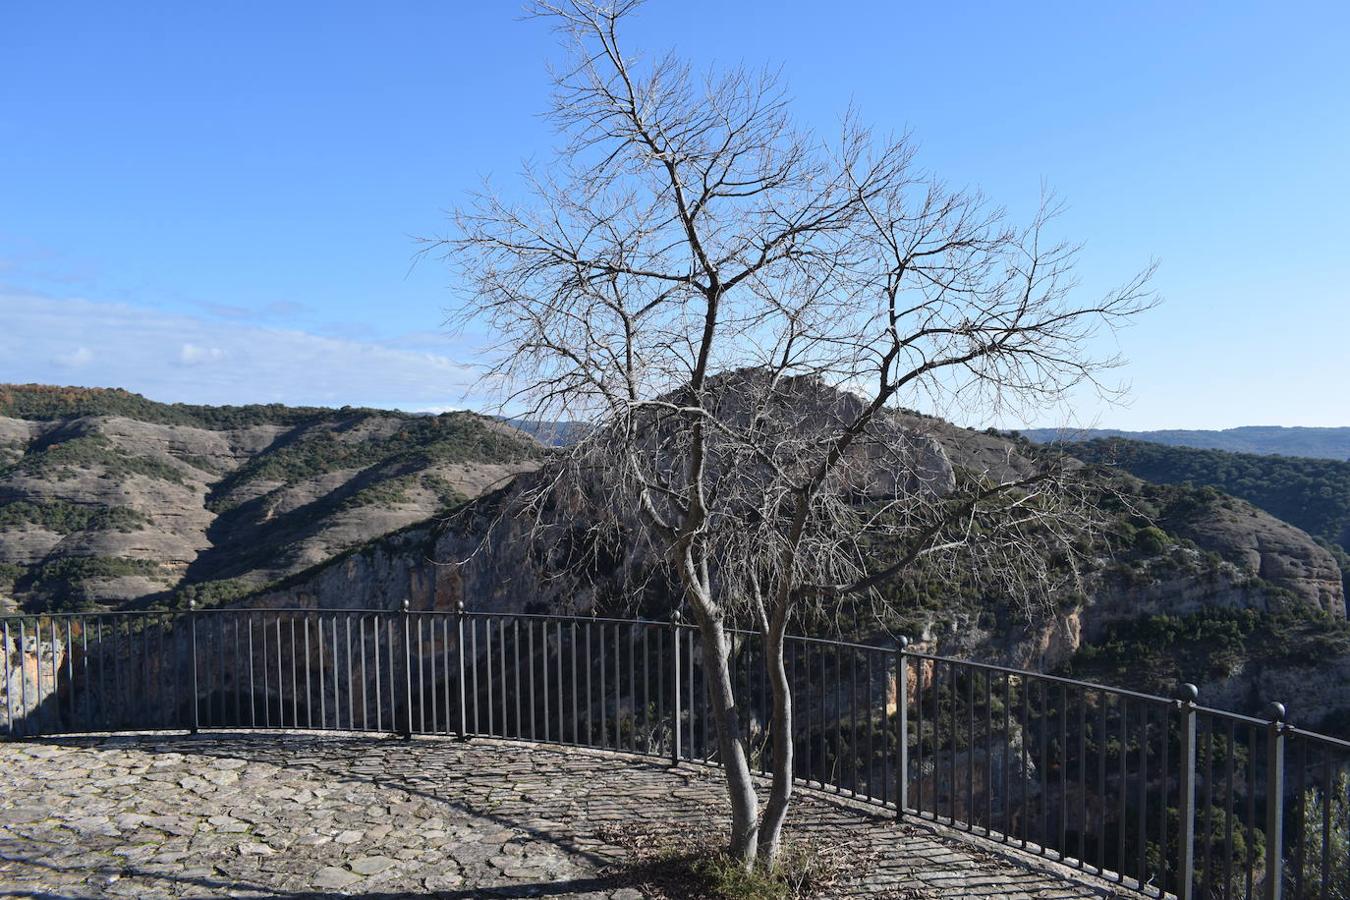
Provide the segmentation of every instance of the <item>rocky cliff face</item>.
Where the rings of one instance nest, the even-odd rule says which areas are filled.
[[[81,393],[71,415],[43,408],[44,419],[0,415],[0,609],[19,607],[32,611],[126,606],[177,597],[216,602],[242,595],[471,498],[533,466],[542,449],[531,438],[492,420],[467,413],[425,417],[361,410],[310,411],[299,420],[261,408],[242,408],[211,417],[141,400],[140,416],[80,414],[102,410]],[[20,388],[5,388],[12,412],[33,415]]]

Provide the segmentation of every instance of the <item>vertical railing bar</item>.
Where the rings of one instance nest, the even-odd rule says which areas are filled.
[[[96,694],[95,679],[89,641],[90,623],[89,617],[83,615],[80,619],[80,634],[82,650],[82,677],[84,688],[84,713],[81,717],[81,723],[91,730],[96,719],[95,709],[100,700]],[[167,682],[171,688],[176,685],[178,678],[169,664],[169,655],[166,648],[165,625],[161,623],[161,657],[163,670],[167,676]],[[164,712],[163,725],[168,728],[176,724],[175,705],[171,699]],[[164,623],[171,622],[172,613],[165,612]],[[8,653],[8,641],[6,641],[6,650]],[[8,689],[6,685],[6,692],[8,697]]]
[[[427,733],[426,720],[426,679],[423,628],[425,616],[420,613],[412,621],[416,622],[417,641],[418,709],[418,720],[420,733]],[[434,728],[435,705],[433,696],[432,710],[433,716],[433,732]],[[411,709],[408,716],[411,723]]]
[[[310,614],[305,612],[303,621],[304,659],[306,690],[306,720],[308,728],[313,728],[312,704],[312,667],[309,663],[309,656],[311,648],[310,631]],[[294,632],[294,619],[292,619],[292,629]],[[296,664],[295,659],[292,666]]]
[[[234,687],[234,723],[238,726],[242,727],[244,723],[243,710],[242,649],[242,644],[240,628],[241,613],[231,613],[231,619],[234,625],[234,661],[232,676]]]
[[[909,641],[907,636],[901,635],[896,638],[895,658],[896,702],[897,707],[895,789],[897,819],[903,819],[909,806],[908,797],[909,785],[908,734],[908,661],[906,651]],[[923,660],[916,664],[917,730],[916,745],[920,775],[922,771],[923,723]],[[922,777],[920,777],[917,809],[922,813]]]
[[[572,720],[573,744],[580,744],[580,721],[578,695],[578,679],[577,675],[578,661],[577,647],[578,643],[578,630],[576,620],[570,623],[572,657],[571,674]],[[589,742],[589,710],[588,712],[588,744]],[[588,678],[589,676],[589,658],[588,660]]]
[[[1233,860],[1235,800],[1234,793],[1235,773],[1234,769],[1236,741],[1236,724],[1234,719],[1227,718],[1227,741],[1225,757],[1225,829],[1224,852],[1224,900],[1232,900],[1232,866]]]
[[[967,770],[967,781],[965,823],[967,831],[974,832],[975,806],[974,781],[975,777],[976,719],[975,711],[976,703],[976,669],[970,669],[967,674],[967,690],[966,695],[968,733]]]
[[[1213,873],[1214,869],[1213,852],[1213,801],[1215,742],[1214,719],[1206,715],[1206,738],[1205,742],[1206,762],[1204,809],[1204,832],[1205,836],[1204,853],[1204,897],[1211,897],[1213,893]]]
[[[550,727],[549,674],[549,655],[548,624],[545,620],[540,623],[541,669],[544,678],[541,685],[542,695],[542,710],[543,738],[545,742],[549,742],[551,731]]]
[[[1003,842],[1011,842],[1013,835],[1012,812],[1011,765],[1012,738],[1011,733],[1011,710],[1012,704],[1010,672],[1002,672],[1003,688],[1002,692],[1003,700],[1003,744],[1001,755],[1003,774],[1002,782],[1004,795],[1002,799],[1003,818],[1002,831]]]
[[[381,626],[380,617],[377,613],[371,617],[371,629],[372,661],[374,673],[374,686],[376,721],[376,730],[383,733],[383,685],[381,656],[380,652],[381,638],[384,632]]]
[[[608,747],[607,681],[607,660],[605,623],[598,623],[599,631],[599,701],[600,723],[600,747]]]
[[[658,726],[664,731],[667,715],[667,698],[665,690],[665,645],[664,632],[672,627],[668,623],[663,626],[657,626],[656,638],[657,652],[657,685],[655,715]],[[675,765],[678,761],[678,752],[673,752],[671,757]],[[673,738],[673,725],[670,731]]]
[[[1105,689],[1098,691],[1100,708],[1099,731],[1097,735],[1098,759],[1098,823],[1096,849],[1096,867],[1099,872],[1106,872],[1106,825],[1108,802],[1106,783],[1108,744],[1108,732],[1109,694]]]
[[[67,728],[71,729],[75,722],[75,705],[76,687],[74,673],[74,650],[73,631],[75,616],[66,619],[66,652],[68,692],[67,700],[68,716]]]
[[[1194,685],[1183,684],[1180,689],[1178,709],[1180,715],[1179,738],[1179,757],[1178,855],[1176,889],[1178,900],[1193,900],[1194,866],[1195,784],[1196,768],[1197,716],[1195,702],[1199,694]],[[1164,867],[1165,871],[1166,847],[1164,843]],[[1163,807],[1167,807],[1165,793]]]
[[[457,601],[456,608],[456,649],[459,695],[459,739],[465,739],[467,730],[466,678],[465,660],[464,615],[464,605],[462,601]],[[475,704],[476,702],[476,686],[475,688]],[[447,710],[447,719],[450,714]]]
[[[622,669],[621,664],[620,625],[617,621],[613,625],[614,655],[613,660],[614,664],[613,677],[615,706],[614,735],[614,750],[622,750],[622,719],[621,708],[622,700],[621,693]]]
[[[627,629],[627,648],[629,652],[629,687],[631,712],[630,717],[631,724],[630,729],[630,752],[637,753],[637,724],[638,720],[637,709],[635,644],[633,637],[633,626],[629,625]],[[616,663],[619,658],[617,650],[616,651]]]
[[[198,672],[197,618],[196,605],[195,601],[189,601],[189,608],[191,651],[191,673],[190,684],[192,699],[191,733],[198,733],[200,725],[200,712]],[[119,705],[122,701],[121,684],[119,678]],[[116,638],[116,623],[114,619],[114,638]],[[120,653],[115,652],[115,657],[120,657]]]
[[[1247,727],[1247,767],[1246,790],[1247,799],[1245,821],[1247,832],[1246,847],[1247,851],[1244,878],[1244,900],[1252,900],[1255,884],[1256,850],[1254,836],[1256,832],[1256,810],[1255,801],[1257,789],[1257,772],[1256,765],[1258,736],[1255,724]]]
[[[14,698],[11,683],[10,673],[12,668],[10,656],[11,652],[11,636],[9,619],[4,619],[3,624],[4,658],[4,670],[5,676],[3,686],[5,693],[5,698],[7,717],[7,727],[9,735],[18,735],[17,721],[14,710]],[[21,656],[19,668],[22,671],[23,661]],[[20,677],[20,682],[24,681]]]
[[[261,644],[260,650],[262,659],[264,714],[264,727],[270,729],[271,725],[270,680],[270,655],[268,651],[268,641],[266,621],[266,615],[265,611],[259,611]],[[277,694],[280,698],[280,687]]]
[[[485,685],[487,693],[487,717],[488,735],[495,735],[494,696],[495,698],[492,657],[493,652],[492,617],[484,619],[484,636],[486,648],[486,670]]]
[[[642,650],[642,711],[643,733],[645,745],[642,752],[650,755],[652,751],[651,740],[652,730],[651,715],[652,717],[650,686],[649,625],[640,625]]]
[[[681,732],[682,728],[681,679],[680,634],[679,614],[677,609],[672,615],[670,627],[672,638],[672,697],[671,701],[672,765],[678,766],[681,758]]]
[[[351,627],[353,615],[350,611],[343,615],[343,634],[346,680],[345,678],[348,719],[348,730],[357,730],[354,716],[357,687],[352,650],[352,638]],[[340,706],[339,700],[335,698],[335,706]],[[361,684],[364,692],[364,677]],[[336,617],[333,622],[336,629]]]
[[[1060,687],[1060,840],[1056,848],[1060,853],[1060,863],[1068,856],[1069,842],[1069,685],[1061,682]]]
[[[406,597],[401,600],[401,615],[397,617],[401,626],[402,642],[397,642],[394,633],[394,617],[391,616],[389,623],[389,640],[391,728],[405,739],[411,738],[413,730],[412,705],[411,627],[410,600]],[[402,658],[403,662],[401,683],[402,687],[404,714],[401,727],[398,718],[398,677],[396,661],[397,643],[402,644]]]
[[[448,705],[444,733],[440,727],[440,698],[443,692],[448,699],[449,681],[447,671],[443,676],[444,690],[438,687],[437,666],[438,654],[436,650],[437,641],[436,628],[438,621],[442,626],[443,638],[448,638],[447,619],[433,612],[420,619],[418,631],[419,645],[419,672],[423,656],[422,649],[423,631],[426,631],[431,649],[427,662],[430,672],[431,702],[431,725],[430,734],[450,733]],[[441,654],[448,654],[448,642],[443,640],[441,644]],[[423,726],[425,730],[425,709],[427,705],[423,696]],[[420,686],[424,694],[425,683]],[[425,630],[422,623],[424,619]]]
[[[341,684],[340,675],[342,658],[339,649],[338,622],[339,614],[335,611],[329,614],[331,656],[333,695],[333,708],[334,712],[333,725],[334,729],[341,729]],[[348,677],[348,684],[350,692],[350,671]]]
[[[875,716],[872,656],[872,651],[863,651],[863,658],[865,662],[864,679],[865,686],[864,699],[866,704],[867,746],[866,764],[863,771],[866,776],[866,787],[863,793],[870,800],[878,799],[874,793],[873,772],[876,758],[875,753],[875,739],[874,728]]]
[[[530,712],[530,737],[532,741],[537,739],[534,690],[535,676],[534,667],[535,646],[533,624],[533,620],[527,620],[526,626],[528,645],[528,677],[530,685],[530,700],[529,704]],[[545,672],[547,667],[545,663]]]
[[[586,622],[585,634],[586,690],[586,746],[594,746],[594,697],[593,686],[594,658],[592,654],[592,633],[597,625],[594,621]],[[603,745],[603,731],[604,725],[602,717],[601,724],[602,732],[601,744]],[[603,656],[603,638],[600,642],[601,655]],[[602,679],[604,670],[603,660],[600,668]]]
[[[836,702],[834,715],[835,733],[835,753],[831,773],[835,793],[842,793],[843,776],[841,758],[843,751],[843,716]],[[839,686],[842,679],[842,646],[836,642],[834,650],[835,680],[831,692],[836,698],[840,695]]]
[[[1271,720],[1268,727],[1266,793],[1266,830],[1265,900],[1280,900],[1283,892],[1283,798],[1285,742],[1284,707],[1277,703],[1271,703],[1266,711]]]
[[[1141,884],[1147,881],[1147,865],[1146,861],[1147,841],[1148,761],[1148,741],[1150,718],[1150,707],[1146,704],[1140,704],[1140,754],[1138,783],[1139,787],[1139,807],[1137,835],[1139,845],[1138,850],[1138,880]]]
[[[473,732],[481,735],[479,707],[480,703],[479,674],[480,664],[477,650],[478,618],[469,621],[470,627],[469,635],[470,639],[470,648],[473,662],[472,671],[473,701]]]
[[[1120,715],[1120,732],[1121,736],[1120,747],[1120,801],[1117,856],[1117,879],[1123,881],[1125,877],[1125,840],[1127,815],[1128,787],[1128,712],[1129,706],[1128,699],[1122,695],[1119,699]]]
[[[468,619],[468,649],[474,665],[471,670],[474,683],[474,734],[483,734],[479,726],[478,709],[478,619]]]
[[[924,750],[925,677],[927,662],[921,658],[914,661],[915,677],[915,709],[916,715],[915,770],[918,775],[916,782],[917,793],[914,807],[922,815],[925,809],[923,792]],[[897,774],[902,780],[897,784],[906,786],[909,778],[907,765],[901,766],[898,756]],[[908,751],[908,734],[897,734],[906,755]],[[909,663],[906,661],[899,671],[903,674],[907,689]],[[905,806],[901,794],[897,793],[901,808]],[[903,646],[897,646],[897,656],[901,655]],[[908,645],[908,638],[902,638],[904,645]],[[934,794],[936,791],[936,779],[934,779]],[[936,801],[933,810],[936,814]]]
[[[506,646],[507,620],[503,618],[498,620],[498,679],[499,697],[501,704],[500,717],[502,738],[507,736],[509,731],[509,715],[507,669],[507,653]],[[517,713],[517,723],[520,717]]]
[[[243,618],[247,625],[247,633],[246,646],[248,662],[248,698],[249,720],[250,727],[257,728],[257,702],[253,634],[253,616],[245,613]]]
[[[1039,805],[1041,820],[1038,832],[1039,845],[1043,854],[1050,849],[1050,832],[1049,809],[1050,802],[1049,783],[1049,690],[1048,683],[1042,679],[1038,679],[1040,702],[1039,727],[1040,749],[1040,792]]]
[[[983,827],[985,837],[992,837],[994,778],[993,745],[993,712],[992,707],[993,691],[992,687],[993,673],[987,669],[984,673],[984,701],[985,713],[983,769],[984,773],[985,809]]]
[[[1296,733],[1299,760],[1296,769],[1297,825],[1294,831],[1297,842],[1295,850],[1294,897],[1303,899],[1306,855],[1306,772],[1309,740]]]
[[[1331,884],[1330,857],[1331,853],[1331,812],[1334,800],[1335,792],[1329,749],[1323,746],[1320,751],[1322,758],[1322,817],[1320,898],[1326,898]]]
[[[883,806],[889,805],[891,789],[891,754],[887,746],[891,732],[888,727],[887,708],[887,695],[885,689],[881,693],[879,708],[879,726],[881,738],[881,801]],[[882,657],[881,668],[883,675],[892,668],[888,663],[889,652],[884,648],[879,651]],[[897,658],[896,671],[898,677],[900,666]],[[897,686],[896,697],[898,707],[899,694]],[[796,658],[794,655],[794,666]]]
[[[1168,797],[1171,780],[1169,769],[1170,723],[1169,715],[1173,708],[1170,704],[1159,709],[1159,725],[1161,730],[1159,780],[1161,786],[1158,807],[1158,845],[1160,849],[1160,866],[1158,874],[1158,886],[1160,893],[1164,894],[1168,891],[1170,850],[1167,838],[1168,816],[1169,808]]]
[[[849,686],[850,753],[851,761],[851,795],[856,798],[858,794],[859,763],[857,724],[857,651],[851,648],[848,650],[850,659]]]
[[[524,733],[521,707],[523,691],[521,683],[522,679],[520,630],[519,628],[520,622],[519,618],[512,618],[512,637],[514,664],[515,688],[515,714],[516,726],[515,735],[518,739]],[[505,675],[502,682],[505,686]]]
[[[1088,813],[1087,777],[1087,691],[1080,687],[1076,687],[1077,693],[1078,729],[1078,750],[1075,757],[1078,764],[1080,806],[1078,820],[1078,854],[1077,867],[1082,870],[1087,864],[1087,835],[1089,828]]]

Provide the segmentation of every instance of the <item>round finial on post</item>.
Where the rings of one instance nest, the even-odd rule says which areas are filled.
[[[671,623],[677,626],[681,624],[682,620],[680,610],[677,608],[672,610],[670,618]]]
[[[197,603],[195,599],[190,599],[188,603],[188,607],[190,611],[195,611],[197,607]]]
[[[402,601],[401,607],[403,612],[406,613],[410,611],[410,600],[405,597]]]
[[[907,636],[902,634],[896,638],[896,643],[900,652],[904,652],[910,644],[910,640]]]
[[[456,601],[456,613],[463,615],[466,609],[465,604],[461,598],[460,600]]]
[[[1273,701],[1266,705],[1266,716],[1276,723],[1282,723],[1285,719],[1286,713],[1286,709],[1284,705]]]
[[[1192,704],[1196,702],[1198,698],[1198,687],[1191,683],[1183,683],[1179,686],[1177,698],[1184,703]]]

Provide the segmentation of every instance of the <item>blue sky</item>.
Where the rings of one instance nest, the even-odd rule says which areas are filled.
[[[554,137],[537,115],[548,102],[547,62],[560,56],[546,23],[521,20],[518,3],[391,2],[385,3],[9,3],[0,8],[0,381],[123,386],[166,401],[362,404],[421,409],[471,405],[475,338],[445,333],[450,274],[442,265],[414,261],[415,237],[442,233],[446,211],[486,176],[508,187],[523,157],[545,158]],[[781,63],[803,121],[828,130],[849,102],[882,131],[911,129],[921,146],[920,162],[956,185],[977,185],[1016,213],[1034,204],[1043,179],[1070,203],[1061,231],[1086,243],[1081,271],[1084,292],[1101,292],[1156,257],[1165,304],[1118,338],[1133,401],[1122,409],[1079,398],[1073,421],[1131,428],[1350,424],[1350,6],[1344,3],[1309,4],[760,2],[651,1],[630,30],[630,44],[658,51],[672,46],[698,63]],[[1033,424],[1060,425],[1063,413],[1048,414]]]

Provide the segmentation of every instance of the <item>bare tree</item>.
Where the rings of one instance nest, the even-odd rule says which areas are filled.
[[[1073,573],[1072,547],[1091,516],[1091,499],[1054,454],[996,460],[976,470],[955,469],[905,406],[929,404],[970,414],[1051,404],[1116,361],[1091,357],[1087,344],[1097,328],[1116,326],[1152,304],[1147,270],[1102,299],[1079,301],[1072,276],[1076,247],[1046,238],[1053,201],[1020,228],[978,194],[953,190],[916,169],[908,140],[880,140],[850,116],[828,143],[795,125],[776,74],[736,70],[698,75],[673,55],[645,62],[620,49],[619,27],[638,1],[543,0],[535,10],[557,23],[571,48],[570,66],[557,75],[551,116],[564,142],[545,168],[526,170],[527,200],[517,204],[485,191],[456,213],[456,234],[436,244],[465,276],[464,316],[487,326],[500,341],[488,379],[511,407],[542,418],[579,420],[591,426],[529,491],[537,506],[567,498],[628,527],[677,582],[698,629],[732,809],[730,852],[747,866],[774,864],[792,791],[792,701],[782,653],[789,623],[849,601],[877,599],[879,586],[922,568],[984,573],[1027,604]],[[772,787],[762,811],[754,792],[730,667],[728,627],[751,626],[762,634],[772,698]]]

